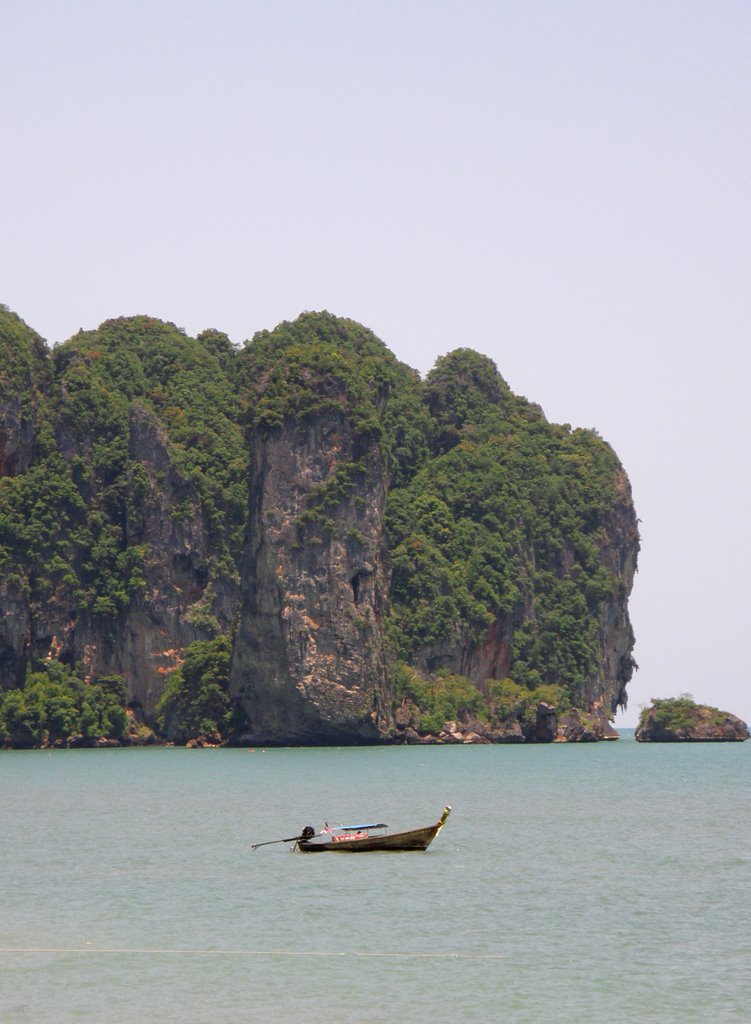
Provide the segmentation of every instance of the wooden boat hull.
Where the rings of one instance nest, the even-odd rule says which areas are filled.
[[[396,833],[376,836],[368,836],[357,839],[322,842],[299,840],[296,845],[298,850],[305,853],[324,852],[345,852],[349,853],[382,851],[386,852],[423,851],[427,849],[444,824],[450,809],[447,808],[439,822],[428,827]]]

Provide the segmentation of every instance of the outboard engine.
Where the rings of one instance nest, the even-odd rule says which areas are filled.
[[[301,837],[304,840],[312,839],[315,835],[315,830],[312,825],[307,825],[302,828]]]

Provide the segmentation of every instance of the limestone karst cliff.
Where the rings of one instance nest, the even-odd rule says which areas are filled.
[[[354,322],[312,312],[256,336],[239,349],[213,329],[191,339],[173,325],[142,316],[109,321],[50,350],[16,315],[0,308],[0,685],[17,694],[15,722],[27,673],[59,661],[86,686],[110,677],[123,677],[127,702],[138,718],[182,737],[179,708],[159,720],[159,702],[192,645],[222,637],[230,658],[219,684],[206,678],[199,685],[232,708],[232,736],[260,743],[396,742],[433,735],[451,718],[452,732],[535,738],[531,708],[580,709],[588,734],[600,732],[625,697],[633,666],[628,601],[637,559],[638,533],[628,480],[612,449],[594,433],[548,423],[540,409],[512,393],[490,359],[464,348],[441,358],[425,380],[399,362],[372,333]],[[222,733],[215,713],[190,719]]]

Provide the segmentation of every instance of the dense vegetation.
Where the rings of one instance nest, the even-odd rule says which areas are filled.
[[[159,566],[147,523],[161,507],[173,523],[206,532],[207,560],[178,586],[195,586],[202,596],[183,616],[196,642],[187,644],[160,700],[156,721],[173,735],[231,734],[238,724],[226,681],[233,636],[231,614],[213,605],[223,581],[239,580],[248,502],[248,439],[325,411],[342,414],[365,442],[380,444],[390,481],[386,528],[392,568],[388,629],[394,656],[395,705],[411,705],[423,732],[435,732],[450,718],[528,722],[538,701],[573,705],[598,669],[598,617],[605,601],[623,584],[604,567],[601,552],[618,505],[630,507],[627,483],[613,451],[595,433],[547,423],[540,409],[512,393],[491,360],[463,347],[441,358],[423,382],[363,326],[325,313],[307,313],[235,348],[223,333],[211,329],[192,339],[174,325],[143,316],[111,320],[50,350],[17,316],[0,307],[0,410],[15,417],[21,442],[0,466],[0,594],[7,602],[28,603],[32,624],[31,659],[14,657],[9,643],[0,639],[0,686],[6,689],[0,722],[4,734],[25,742],[57,742],[66,736],[117,736],[124,726],[112,709],[125,693],[111,682],[83,683],[67,649],[60,655],[67,665],[36,658],[33,640],[58,607],[65,609],[71,631],[90,621],[114,644],[126,611],[146,602]],[[459,673],[457,651],[479,644],[499,622],[511,640],[502,677],[472,682]],[[359,486],[362,462],[345,462],[309,502],[308,525],[325,529],[329,510]],[[164,448],[146,460],[139,446],[139,429]]]
[[[426,668],[438,667],[467,635],[479,641],[499,615],[516,622],[511,657],[513,679],[531,690],[543,684],[559,684],[575,699],[581,684],[595,672],[598,658],[597,612],[616,583],[600,561],[606,519],[618,501],[616,482],[621,468],[612,450],[595,433],[548,424],[536,408],[511,394],[489,359],[464,349],[442,358],[426,379],[426,395],[434,426],[432,454],[408,485],[390,493],[388,526],[393,565],[391,625],[395,648],[402,660],[423,662]]]
[[[157,706],[157,723],[166,734],[178,735],[183,740],[201,736],[219,740],[233,733],[240,712],[229,694],[229,664],[231,652],[231,639],[227,636],[219,636],[212,641],[196,642],[186,647],[183,664],[170,676]],[[177,728],[170,728],[169,717],[174,719]]]
[[[430,735],[440,734],[447,722],[468,722],[480,727],[488,727],[491,732],[503,731],[517,723],[523,735],[531,735],[536,722],[538,704],[544,703],[561,711],[568,710],[570,700],[564,688],[554,684],[543,684],[532,689],[507,678],[487,680],[481,689],[467,678],[441,670],[436,673],[426,674],[403,663],[398,663],[395,672],[395,697],[398,706],[409,710],[411,720],[419,733]]]
[[[124,705],[126,696],[124,680],[120,677],[101,678],[92,683],[85,683],[64,665],[51,661],[28,673],[23,687],[6,691],[0,699],[0,741],[21,747],[66,745],[90,745],[105,738],[120,742],[125,739],[128,732],[128,720]]]
[[[190,487],[195,498],[174,509],[174,517],[189,517],[198,507],[212,540],[214,572],[235,572],[245,521],[245,457],[237,400],[228,375],[236,352],[224,335],[210,331],[192,340],[172,325],[144,317],[107,321],[96,331],[81,333],[53,350],[30,387],[17,388],[26,399],[35,398],[36,431],[33,462],[27,472],[0,480],[0,571],[36,604],[67,599],[78,610],[112,621],[144,586],[143,566],[148,554],[140,535],[144,501],[152,484],[137,451],[130,451],[131,416],[136,406],[148,412],[164,432],[171,462]],[[39,357],[36,336],[25,335],[14,315],[0,311],[0,360],[16,367],[13,378],[3,381],[9,392],[22,381],[17,366],[30,366],[29,352]]]
[[[397,359],[373,333],[355,322],[323,313],[303,313],[294,323],[284,322],[272,331],[260,331],[246,345],[240,357],[240,374],[249,424],[263,430],[273,429],[287,418],[301,420],[327,410],[338,410],[353,422],[357,432],[365,437],[376,437],[382,440],[384,453],[388,460],[392,485],[396,486],[409,479],[429,455],[430,417],[424,403],[419,375]]]

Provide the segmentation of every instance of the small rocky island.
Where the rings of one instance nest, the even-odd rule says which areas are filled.
[[[735,715],[710,706],[696,704],[688,694],[677,698],[653,699],[650,706],[642,710],[635,736],[638,742],[722,742],[747,740],[750,736],[747,724]]]

